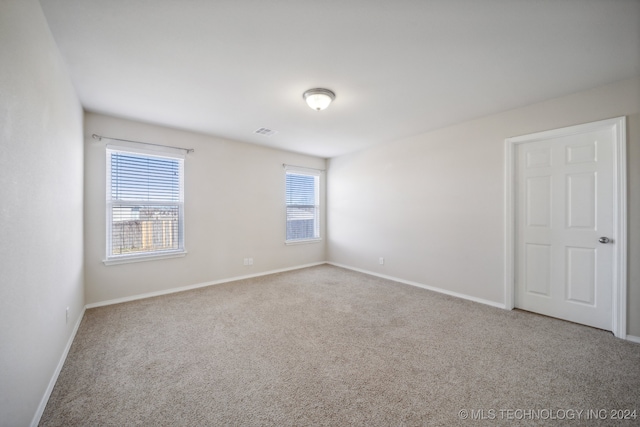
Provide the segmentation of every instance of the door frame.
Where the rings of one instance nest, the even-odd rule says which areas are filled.
[[[504,294],[505,300],[505,309],[512,310],[515,306],[515,244],[516,232],[515,228],[516,208],[515,204],[517,191],[515,170],[516,162],[515,156],[518,145],[576,134],[610,129],[614,132],[613,178],[614,186],[613,193],[614,205],[613,220],[613,238],[616,243],[613,248],[612,325],[612,333],[619,338],[626,339],[627,319],[627,206],[626,137],[626,116],[519,136],[505,139],[505,198],[504,202],[505,226]]]

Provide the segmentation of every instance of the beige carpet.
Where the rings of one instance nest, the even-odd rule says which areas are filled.
[[[327,425],[395,426],[402,425],[640,425],[640,413],[635,420],[612,421],[612,410],[640,410],[640,345],[616,339],[611,333],[520,311],[506,311],[331,266],[325,265],[133,302],[87,310],[41,421],[44,426],[108,426]]]

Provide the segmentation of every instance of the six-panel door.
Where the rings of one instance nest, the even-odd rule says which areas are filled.
[[[613,242],[599,243],[601,237],[611,238],[613,231],[613,148],[614,136],[611,130],[601,130],[519,144],[516,153],[516,284],[515,305],[519,308],[607,330],[612,330]]]

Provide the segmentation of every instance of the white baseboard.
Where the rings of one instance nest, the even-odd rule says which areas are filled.
[[[399,278],[374,272],[358,268],[332,262],[327,262],[327,264],[367,274],[413,286],[448,295],[480,303],[494,307],[504,309],[506,308],[505,304],[479,298],[456,292],[451,291],[444,289],[427,285],[420,283]]]
[[[640,344],[640,337],[631,335],[626,335],[625,339],[632,342]]]
[[[86,309],[83,308],[70,336],[56,368],[38,407],[30,425],[32,427],[37,427],[43,414],[54,387],[68,355],[70,349],[80,325],[84,317]]]
[[[267,271],[258,273],[228,278],[191,285],[152,292],[114,299],[88,304],[84,307],[87,309],[110,305],[137,300],[164,295],[191,290],[199,288],[211,286],[236,281],[257,277],[283,272],[295,270],[319,265],[326,264],[323,260],[322,262],[313,263],[280,269]]]

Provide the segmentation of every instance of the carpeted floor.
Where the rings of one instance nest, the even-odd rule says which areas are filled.
[[[640,345],[613,338],[611,333],[516,310],[511,312],[328,265],[324,265],[149,299],[87,310],[41,421],[42,426],[115,426],[320,425],[333,426],[464,425],[640,425]],[[633,417],[633,413],[611,411],[636,411],[634,420],[613,420],[615,415]]]

